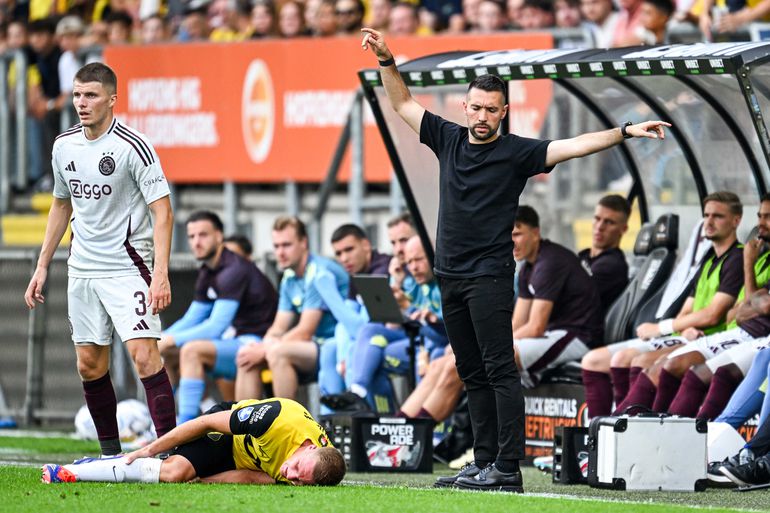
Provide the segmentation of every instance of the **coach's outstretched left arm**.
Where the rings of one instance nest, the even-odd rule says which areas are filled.
[[[614,128],[608,130],[583,134],[572,138],[552,141],[548,146],[546,158],[546,166],[550,167],[567,160],[592,154],[619,144],[627,138],[642,137],[656,139],[665,139],[664,127],[671,127],[669,123],[662,121],[646,121],[641,123],[625,126],[626,138],[622,133],[623,127]]]

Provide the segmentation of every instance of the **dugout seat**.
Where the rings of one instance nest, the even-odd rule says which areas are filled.
[[[642,305],[638,309],[631,327],[632,331],[631,336],[635,336],[635,330],[638,325],[645,322],[653,322],[657,320],[675,317],[679,312],[687,297],[689,286],[700,266],[701,261],[711,245],[702,232],[702,222],[698,222],[693,229],[687,247],[685,251],[665,285],[655,293]]]
[[[605,318],[604,342],[608,344],[632,338],[634,325],[640,305],[646,304],[652,296],[662,288],[671,274],[676,258],[679,219],[676,214],[664,214],[652,227],[652,233],[648,235],[649,228],[645,227],[641,230],[634,248],[634,254],[640,256],[647,253],[636,274],[631,280],[626,288],[610,307]]]

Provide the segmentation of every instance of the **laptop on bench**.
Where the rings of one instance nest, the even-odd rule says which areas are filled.
[[[357,274],[352,276],[352,281],[368,312],[371,322],[402,324],[410,320],[401,310],[394,296],[389,283],[389,277],[386,275],[373,275]]]
[[[409,392],[415,389],[416,354],[421,323],[411,319],[403,313],[396,300],[389,283],[389,277],[385,275],[366,275],[360,274],[352,276],[352,281],[368,312],[371,322],[399,324],[405,330],[410,342],[408,353],[409,357],[409,365],[411,370],[407,375]]]

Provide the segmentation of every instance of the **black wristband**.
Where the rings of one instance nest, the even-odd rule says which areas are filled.
[[[395,61],[393,57],[390,58],[386,60],[379,60],[379,66],[382,67],[388,67],[395,64]]]
[[[627,131],[627,127],[632,125],[633,123],[630,121],[625,122],[620,128],[622,137],[625,139],[629,139],[633,137],[633,135],[628,134]]]

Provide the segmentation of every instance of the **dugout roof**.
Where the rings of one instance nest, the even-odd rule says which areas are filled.
[[[616,127],[628,120],[661,119],[673,123],[665,142],[658,144],[625,143],[609,151],[557,166],[558,171],[546,177],[548,192],[538,192],[537,182],[526,193],[538,207],[555,209],[555,216],[576,216],[593,204],[600,193],[621,192],[635,201],[642,222],[666,212],[699,210],[702,197],[717,190],[733,190],[750,206],[770,187],[770,138],[763,113],[770,112],[770,43],[716,43],[602,50],[594,49],[513,50],[486,52],[460,51],[426,56],[399,65],[399,71],[415,97],[431,111],[463,124],[461,102],[469,82],[479,75],[492,72],[509,82],[509,102],[515,97],[548,90],[548,100],[541,123],[526,123],[527,116],[511,114],[502,130],[520,133],[519,126],[535,127],[537,132],[524,135],[555,139],[570,137],[586,131]],[[437,205],[437,161],[391,109],[385,96],[377,69],[360,70],[359,77],[407,201],[424,239],[435,233]]]

